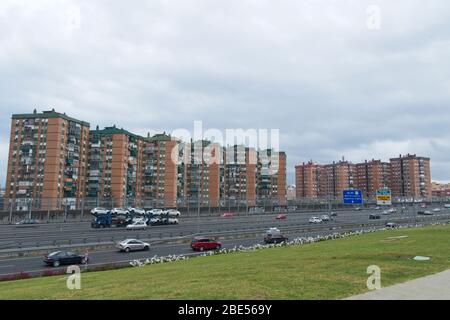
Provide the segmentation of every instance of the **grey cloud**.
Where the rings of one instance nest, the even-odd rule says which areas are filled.
[[[115,124],[144,135],[149,130],[192,129],[194,120],[203,120],[205,128],[279,128],[282,135],[281,148],[287,150],[289,182],[293,183],[293,168],[296,163],[312,159],[326,163],[344,156],[356,162],[366,157],[383,158],[397,155],[401,151],[432,156],[433,175],[436,180],[450,180],[448,169],[450,145],[443,143],[449,140],[450,62],[450,4],[444,0],[427,1],[411,0],[387,1],[333,0],[301,1],[205,1],[197,0],[175,1],[134,1],[132,6],[125,1],[3,1],[0,5],[0,99],[1,106],[0,145],[2,149],[0,184],[4,181],[10,114],[18,112],[29,112],[36,107],[40,110],[52,107],[99,126]],[[380,6],[382,14],[382,28],[378,32],[366,29],[366,8],[373,4]],[[67,14],[71,6],[80,10],[80,28],[74,28]]]

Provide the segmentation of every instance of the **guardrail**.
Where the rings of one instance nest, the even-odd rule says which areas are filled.
[[[22,242],[11,243],[11,247],[7,248],[4,247],[0,249],[0,253],[8,254],[32,251],[57,249],[66,248],[78,248],[98,246],[112,245],[119,241],[124,240],[123,236],[117,237],[113,236],[105,237],[95,236],[97,237],[88,237],[81,239],[75,239],[80,241],[74,241],[74,239],[48,241],[42,241],[36,242],[34,246],[25,247]],[[282,229],[284,234],[320,232],[336,230],[351,230],[357,228],[366,228],[370,227],[377,228],[385,226],[385,222],[371,221],[373,222],[357,223],[329,224],[313,225],[300,225],[283,227]],[[151,242],[166,241],[185,241],[198,234],[194,232],[174,232],[140,233],[133,233],[133,238]],[[234,238],[242,238],[264,234],[265,229],[273,225],[253,227],[230,230],[201,230],[201,235],[205,236],[224,237],[231,236]],[[450,220],[450,216],[431,216],[429,217],[419,217],[415,218],[407,217],[398,217],[391,220],[400,224],[422,223],[427,222],[431,223],[439,221]]]

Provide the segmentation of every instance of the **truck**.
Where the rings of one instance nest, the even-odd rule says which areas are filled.
[[[96,217],[92,220],[91,225],[92,228],[108,228],[112,226],[112,215],[109,211],[108,213],[98,214],[97,214],[93,217]]]

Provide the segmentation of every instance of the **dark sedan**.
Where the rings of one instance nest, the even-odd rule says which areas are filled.
[[[44,261],[47,265],[55,267],[59,267],[61,265],[84,264],[85,264],[90,260],[87,256],[83,254],[79,254],[71,252],[62,251],[58,251],[56,252],[50,253],[49,255],[45,256]]]

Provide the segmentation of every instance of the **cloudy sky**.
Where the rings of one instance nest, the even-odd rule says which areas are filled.
[[[192,130],[195,120],[203,121],[204,128],[280,129],[280,146],[288,155],[288,181],[293,184],[295,164],[311,159],[325,163],[345,157],[355,162],[370,158],[388,159],[399,154],[414,153],[432,158],[432,177],[438,181],[450,181],[450,4],[448,0],[369,0],[167,0],[133,1],[87,0],[83,1],[43,0],[16,1],[1,0],[0,7],[0,180],[3,187],[6,173],[9,130],[11,113],[17,113],[55,109],[91,123],[91,127],[115,124],[140,134],[151,131],[171,131],[178,128]]]

